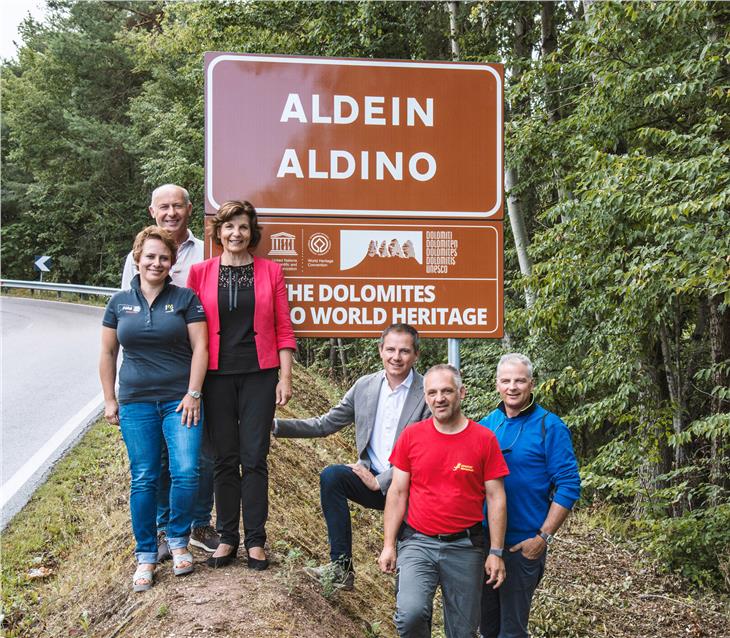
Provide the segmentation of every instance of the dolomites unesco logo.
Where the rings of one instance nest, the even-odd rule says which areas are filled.
[[[413,260],[419,264],[423,264],[423,233],[419,231],[403,231],[343,230],[340,234],[340,270],[345,271],[353,268],[364,262],[377,262],[384,259],[395,260]],[[397,269],[397,263],[392,266]]]
[[[425,245],[423,231],[392,230],[342,230],[340,234],[340,270],[345,271],[360,266],[374,266],[378,272],[382,270],[383,260],[393,261],[386,266],[403,276],[417,274],[407,267],[410,264],[419,264],[418,272],[423,272],[424,258],[425,251],[425,272],[433,274],[447,274],[450,268],[456,265],[459,252],[459,240],[454,238],[452,231],[441,230],[425,231]]]

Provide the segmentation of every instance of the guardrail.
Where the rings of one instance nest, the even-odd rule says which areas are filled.
[[[118,288],[89,286],[80,284],[68,284],[52,282],[9,280],[4,279],[0,281],[0,288],[14,288],[31,289],[60,292],[105,296],[110,297],[120,290]]]

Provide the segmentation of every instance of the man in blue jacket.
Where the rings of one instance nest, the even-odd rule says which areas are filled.
[[[533,594],[543,574],[548,547],[580,495],[580,477],[569,430],[559,417],[535,403],[532,392],[534,387],[532,362],[519,352],[502,356],[497,367],[496,386],[502,400],[499,406],[479,422],[495,433],[510,472],[503,481],[507,499],[507,523],[504,558],[507,576],[499,590],[483,585],[480,631],[483,638],[527,638],[529,613]]]

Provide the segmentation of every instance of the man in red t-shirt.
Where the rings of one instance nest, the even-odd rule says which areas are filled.
[[[446,638],[471,638],[476,634],[480,615],[481,584],[486,570],[487,582],[497,589],[506,577],[502,556],[506,519],[506,501],[502,478],[509,472],[493,432],[462,416],[461,405],[465,392],[459,371],[451,365],[439,364],[431,368],[424,377],[425,399],[434,417],[410,426],[404,430],[390,457],[393,475],[384,513],[384,546],[378,562],[381,570],[387,573],[399,572],[395,620],[400,638],[420,638],[430,636],[433,597],[438,586],[442,589]],[[490,547],[486,561],[481,522],[485,497],[488,505]]]

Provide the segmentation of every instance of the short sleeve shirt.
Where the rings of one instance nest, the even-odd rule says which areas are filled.
[[[109,301],[103,319],[103,326],[117,330],[117,338],[123,349],[123,360],[119,375],[119,403],[180,400],[188,390],[192,351],[186,324],[207,320],[201,302],[192,290],[178,287],[168,282],[150,307],[139,288],[139,275],[132,280],[130,289],[118,292]]]
[[[486,493],[485,482],[503,477],[509,473],[496,438],[492,432],[469,419],[466,429],[454,434],[446,434],[438,431],[431,418],[406,427],[397,442],[390,459],[392,465],[410,474],[410,486],[407,521],[410,526],[425,535],[448,534],[462,531],[482,521]]]

